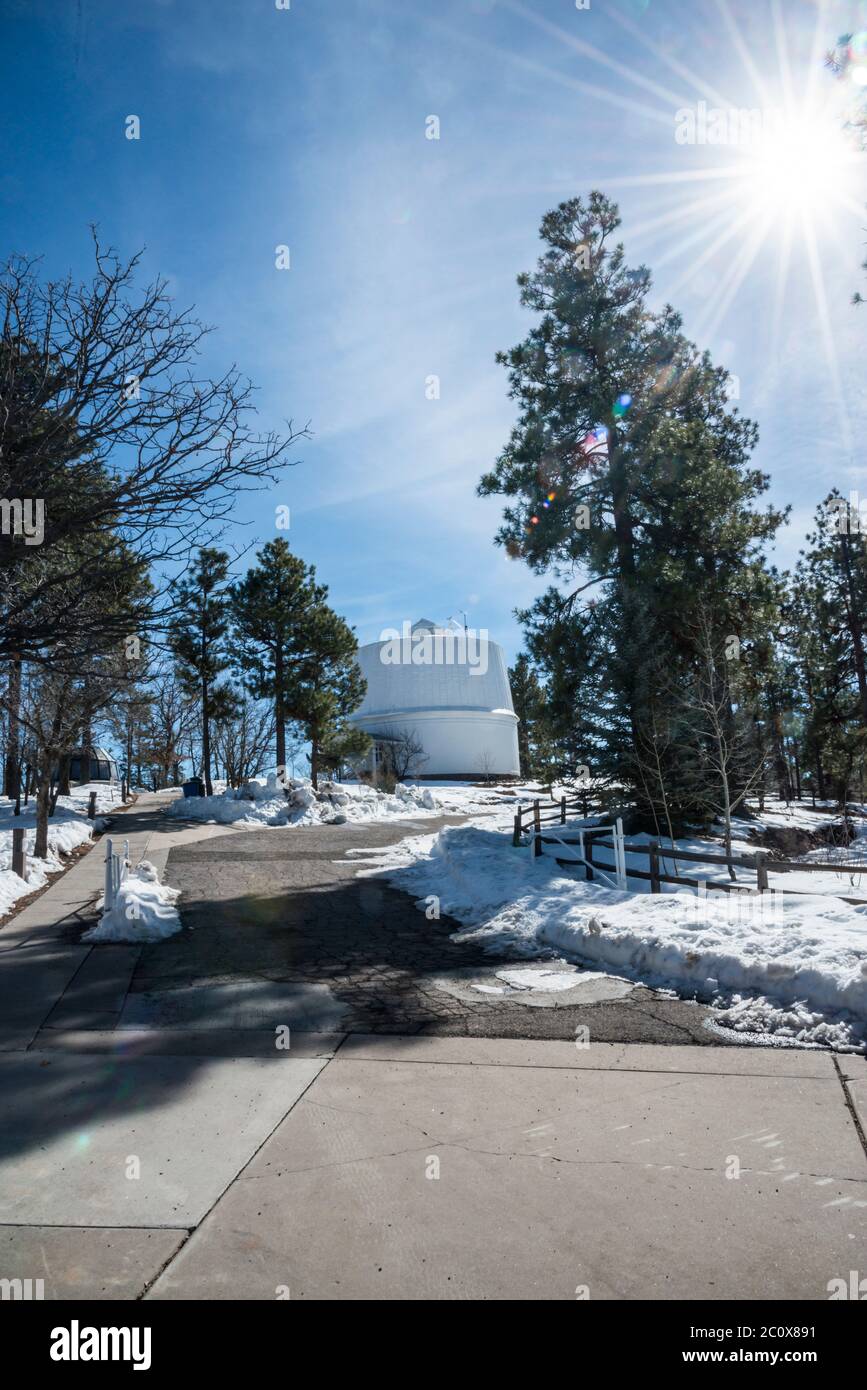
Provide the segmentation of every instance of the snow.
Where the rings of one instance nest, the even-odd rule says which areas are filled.
[[[212,796],[177,799],[165,813],[176,818],[220,824],[243,824],[251,826],[300,826],[322,824],[337,824],[386,818],[441,814],[441,802],[429,788],[399,784],[393,794],[384,793],[364,783],[321,783],[317,792],[306,779],[287,779],[286,789],[279,782],[275,772],[264,778],[253,779],[238,790],[228,789]]]
[[[32,796],[26,808],[22,802],[20,816],[14,816],[14,802],[0,796],[0,916],[7,914],[18,900],[45,886],[51,875],[59,872],[64,866],[61,858],[91,839],[93,831],[102,829],[102,820],[91,822],[86,817],[90,790],[97,791],[97,813],[104,813],[120,802],[120,789],[117,785],[102,783],[88,783],[73,789],[70,796],[59,796],[56,809],[48,824],[48,854],[46,858],[36,858],[33,854],[35,838],[36,806]],[[28,874],[27,882],[12,871],[12,832],[14,828],[25,828],[25,849]]]
[[[128,873],[118,889],[112,911],[103,914],[98,925],[83,935],[82,940],[89,942],[151,942],[165,939],[181,930],[181,919],[175,907],[180,891],[160,883],[157,871],[149,861],[141,861],[135,870]]]
[[[548,992],[554,992],[574,988],[577,982],[593,978],[603,978],[603,972],[585,972],[581,973],[539,969],[528,966],[495,971],[497,978],[516,989],[536,989]]]
[[[533,957],[551,955],[551,947],[567,958],[715,1005],[717,1020],[738,1032],[758,1033],[791,1042],[862,1048],[867,1044],[867,906],[849,904],[831,892],[809,897],[786,892],[697,894],[670,884],[661,895],[614,890],[585,880],[545,856],[533,862],[526,848],[513,848],[501,820],[445,828],[435,835],[413,837],[377,851],[368,851],[364,875],[381,874],[419,900],[437,895],[441,911],[465,924],[455,939],[479,941],[492,950]],[[690,864],[687,874],[708,877],[717,871]]]

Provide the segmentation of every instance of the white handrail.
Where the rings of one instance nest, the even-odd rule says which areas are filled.
[[[110,913],[113,909],[117,892],[127,875],[129,855],[129,840],[124,841],[124,850],[122,855],[114,851],[112,837],[106,837],[105,873],[104,878],[104,913]]]
[[[112,910],[114,898],[114,889],[113,850],[111,837],[106,837],[104,888],[104,901],[103,909],[106,914]]]
[[[599,875],[609,887],[614,888],[621,886],[618,874],[617,881],[613,880],[595,863],[590,864],[584,856],[583,830],[580,834],[580,857],[563,861],[569,863],[582,864],[586,867],[591,869],[594,875]],[[545,837],[552,839],[562,846],[567,847],[574,847],[574,841],[565,841],[548,829]],[[535,845],[536,838],[534,835],[531,843]]]

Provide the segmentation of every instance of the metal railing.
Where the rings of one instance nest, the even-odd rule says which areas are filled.
[[[129,864],[129,841],[125,839],[123,853],[114,851],[112,837],[106,837],[104,893],[104,913],[110,913],[113,909],[117,892],[127,875]]]

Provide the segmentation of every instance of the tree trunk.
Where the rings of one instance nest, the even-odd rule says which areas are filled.
[[[202,771],[205,787],[205,794],[209,796],[213,795],[213,790],[211,778],[210,723],[208,703],[208,681],[203,678],[202,685]]]
[[[58,771],[58,776],[57,795],[70,795],[70,773],[71,755],[68,751],[61,756]]]
[[[7,748],[4,771],[4,796],[17,801],[20,794],[20,711],[21,689],[21,660],[15,657],[10,664],[7,692],[8,730]]]
[[[38,756],[38,784],[36,798],[36,825],[34,849],[34,857],[47,858],[48,844],[48,827],[50,811],[51,787],[50,777],[51,765],[51,754],[41,749]]]
[[[311,775],[311,781],[314,789],[318,789],[319,755],[319,748],[315,738],[311,742],[311,753],[310,757]]]
[[[284,675],[283,654],[278,642],[275,652],[275,719],[276,741],[276,760],[278,775],[285,784],[286,780],[286,741],[285,734]]]
[[[632,746],[634,750],[641,746],[646,703],[640,698],[638,677],[641,666],[639,655],[642,633],[636,609],[636,567],[634,529],[630,505],[631,499],[627,471],[621,450],[616,425],[612,422],[608,427],[608,484],[611,498],[617,559],[617,584],[622,610],[619,638],[616,643],[620,669],[620,680],[628,714]],[[646,806],[641,809],[652,811],[652,807]]]

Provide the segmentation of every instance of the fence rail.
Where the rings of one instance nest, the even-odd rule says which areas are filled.
[[[543,844],[574,845],[580,850],[580,858],[568,859],[556,854],[552,856],[562,865],[583,865],[587,880],[594,880],[594,871],[604,872],[618,869],[617,858],[619,852],[624,876],[651,882],[651,893],[659,893],[663,882],[697,888],[702,882],[707,889],[728,892],[744,891],[745,884],[736,880],[707,881],[669,873],[659,865],[661,860],[680,860],[728,869],[741,868],[756,872],[756,889],[761,893],[769,890],[768,873],[813,872],[857,874],[867,873],[867,864],[842,864],[831,861],[807,862],[769,859],[764,853],[720,855],[665,846],[655,841],[646,844],[626,843],[613,834],[612,826],[585,827],[576,839],[544,834],[543,826],[555,824],[565,825],[569,811],[581,811],[583,804],[563,797],[550,803],[558,808],[555,813],[542,814],[542,802],[538,798],[529,806],[519,808],[514,818],[513,846],[520,846],[524,831],[531,830],[533,853],[539,855]],[[625,854],[646,856],[649,860],[648,871],[626,866],[622,861]],[[594,846],[612,851],[615,864],[601,863],[593,859]],[[857,902],[864,899],[848,899]]]

